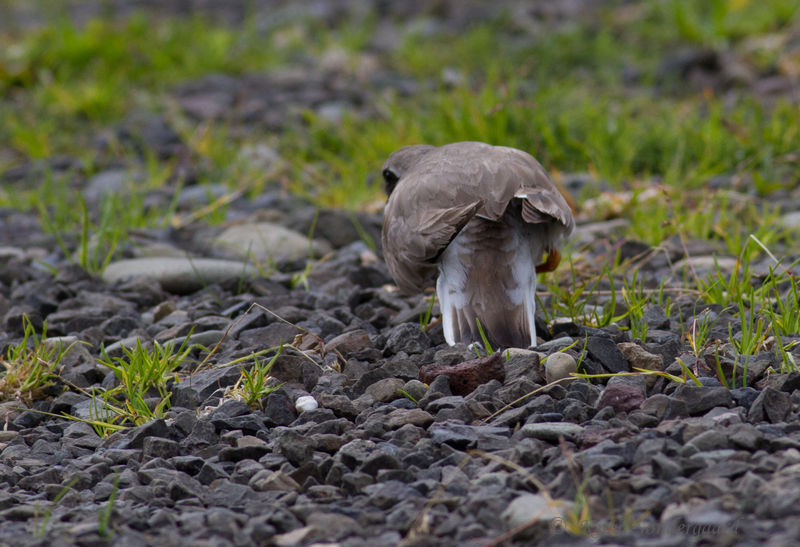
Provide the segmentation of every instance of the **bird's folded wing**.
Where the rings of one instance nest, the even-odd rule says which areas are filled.
[[[479,200],[466,205],[447,208],[440,208],[428,209],[421,214],[417,234],[425,244],[424,261],[436,261],[447,246],[473,217],[483,205],[483,201]]]
[[[444,250],[483,205],[481,200],[466,205],[447,208],[436,208],[426,209],[409,216],[402,215],[398,216],[390,215],[386,217],[384,229],[384,254],[390,270],[399,288],[405,293],[420,291],[433,283],[437,270],[436,261]]]
[[[542,223],[555,221],[561,224],[570,232],[574,226],[574,220],[567,202],[557,190],[546,188],[523,188],[515,196],[522,198],[522,218],[529,223]]]

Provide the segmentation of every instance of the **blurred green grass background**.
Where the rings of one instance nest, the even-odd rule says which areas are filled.
[[[98,17],[76,25],[63,11],[41,9],[39,24],[21,30],[5,27],[0,33],[0,173],[62,155],[81,159],[72,176],[42,172],[26,184],[4,184],[0,192],[0,206],[41,211],[50,227],[63,229],[76,224],[75,184],[110,165],[145,164],[144,192],[164,186],[178,167],[175,160],[145,155],[144,161],[125,143],[101,150],[91,144],[98,133],[138,110],[157,112],[176,128],[189,146],[200,183],[218,183],[256,195],[270,182],[258,168],[234,160],[244,145],[264,142],[275,148],[284,161],[281,172],[268,174],[286,189],[324,206],[376,209],[382,198],[378,170],[388,153],[406,144],[479,140],[528,150],[555,174],[585,172],[614,190],[631,189],[636,193],[655,181],[674,194],[674,211],[644,202],[630,213],[633,235],[654,244],[687,223],[665,221],[676,213],[680,219],[687,215],[681,196],[688,190],[702,190],[717,176],[747,180],[760,196],[797,185],[800,114],[796,97],[767,97],[748,81],[713,81],[711,86],[689,86],[681,69],[679,52],[712,51],[735,58],[756,76],[774,74],[796,79],[800,73],[799,0],[656,0],[607,6],[588,15],[531,30],[500,9],[496,17],[456,30],[444,26],[431,33],[423,22],[396,21],[397,38],[387,50],[374,47],[386,24],[373,12],[331,23],[309,14],[264,29],[254,16],[234,25],[203,15],[173,17],[142,12],[124,18]],[[388,90],[370,95],[369,110],[347,110],[335,121],[310,110],[284,131],[257,128],[238,132],[225,119],[202,124],[190,121],[176,106],[172,92],[179,83],[208,74],[242,75],[267,72],[322,57],[336,51],[341,69],[357,81],[374,66],[420,83],[420,91],[409,95]],[[145,210],[142,200],[132,200],[117,221],[136,227],[161,222],[168,211]],[[737,219],[756,232],[768,216],[761,209]],[[701,221],[692,236],[714,237],[715,227]],[[598,192],[597,186],[583,189],[578,202]]]

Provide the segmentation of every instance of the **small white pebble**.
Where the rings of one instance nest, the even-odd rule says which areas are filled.
[[[295,407],[298,413],[315,409],[319,406],[316,400],[313,396],[307,395],[298,398],[295,403]]]

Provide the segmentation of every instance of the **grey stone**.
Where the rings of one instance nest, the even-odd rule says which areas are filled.
[[[733,404],[733,399],[729,390],[724,387],[699,387],[687,384],[681,384],[675,391],[673,395],[675,398],[681,400],[686,403],[689,414],[694,416],[703,414],[715,407],[720,406],[729,407]]]
[[[434,421],[434,417],[430,413],[418,408],[412,409],[400,409],[390,412],[385,419],[386,426],[390,429],[398,429],[407,425],[412,425],[422,427],[427,427]]]
[[[655,454],[651,459],[654,473],[659,479],[668,481],[682,475],[682,467],[672,459],[663,454]]]
[[[544,364],[545,372],[545,379],[548,384],[565,378],[569,378],[571,374],[577,372],[577,363],[574,357],[568,353],[562,352],[554,353],[548,356]]]
[[[309,251],[312,247],[315,256],[322,256],[332,251],[331,245],[326,241],[319,239],[315,239],[310,242],[307,236],[294,231],[278,224],[267,222],[258,222],[233,226],[227,229],[213,240],[212,247],[226,256],[246,261],[256,260],[261,263],[309,258]]]
[[[235,384],[241,376],[242,364],[238,364],[227,367],[207,369],[185,377],[180,383],[175,384],[172,390],[172,405],[188,408],[195,408],[200,405],[219,388],[223,388]]]
[[[673,271],[681,274],[685,272],[690,275],[696,275],[702,277],[709,273],[713,273],[718,271],[724,274],[728,274],[736,268],[738,263],[737,259],[733,257],[714,255],[708,256],[693,256],[677,261],[672,267]]]
[[[368,386],[365,391],[365,394],[370,395],[377,402],[390,402],[403,396],[398,390],[403,388],[405,384],[404,380],[397,378],[385,378],[374,383]]]
[[[177,258],[163,257],[161,258],[146,258],[128,259],[110,263],[103,273],[103,280],[108,283],[115,283],[131,277],[151,277],[158,281],[163,290],[176,294],[189,294],[211,284],[237,278],[248,278],[258,275],[258,269],[251,264],[236,261],[204,258]]]
[[[787,418],[792,406],[789,394],[767,386],[758,396],[752,404],[748,413],[748,421],[755,422],[768,421],[774,423],[783,421]]]
[[[644,349],[638,344],[630,342],[617,343],[617,346],[633,368],[662,371],[664,370],[664,361],[663,356],[651,353]]]
[[[271,427],[278,426],[285,426],[290,424],[295,420],[297,415],[295,407],[290,396],[286,393],[284,389],[278,389],[267,395],[261,400],[263,407],[265,424]]]
[[[687,445],[694,447],[698,451],[708,451],[718,449],[729,448],[729,438],[726,433],[713,429],[701,433],[690,440]]]
[[[250,487],[257,491],[300,491],[301,487],[294,479],[280,471],[262,470],[254,475],[248,483]]]
[[[278,451],[290,461],[293,465],[298,466],[305,462],[310,460],[313,454],[314,448],[309,439],[294,429],[285,428],[281,428],[276,431],[275,442]]]
[[[410,355],[421,353],[427,349],[430,345],[430,341],[426,333],[420,328],[419,324],[409,323],[403,323],[391,329],[388,334],[385,346],[384,354],[388,356],[398,353],[402,351]]]
[[[655,305],[650,305],[645,308],[642,319],[647,325],[649,329],[669,329],[670,325],[670,320],[662,307]]]
[[[179,444],[173,440],[157,437],[148,437],[143,440],[142,447],[143,451],[142,460],[144,462],[154,458],[158,458],[169,459],[179,454]]]
[[[676,418],[689,416],[689,407],[685,401],[659,393],[647,398],[640,406],[641,410],[652,414],[660,420],[668,420]]]
[[[428,388],[419,380],[413,379],[405,383],[402,389],[405,392],[417,402],[419,402],[426,393]]]
[[[564,522],[568,506],[554,503],[544,495],[538,494],[522,494],[513,499],[499,516],[509,529],[516,529],[526,524],[541,523],[545,528],[549,528],[554,523],[560,524]]]
[[[388,510],[404,500],[417,496],[417,492],[402,482],[391,480],[384,482],[382,482],[367,486],[363,490],[368,496],[368,502],[374,506],[381,510]]]
[[[362,329],[357,329],[340,334],[324,344],[326,352],[337,351],[346,357],[359,352],[365,349],[375,348],[367,332]]]
[[[575,441],[584,428],[577,424],[561,422],[543,422],[539,423],[530,423],[523,426],[517,434],[521,438],[534,438],[552,442],[556,442],[562,437],[569,441]]]
[[[351,469],[355,469],[363,463],[371,455],[375,448],[375,443],[371,441],[362,439],[355,439],[342,446],[336,455],[336,459]]]
[[[624,372],[629,372],[630,368],[624,356],[611,339],[601,336],[588,336],[586,343],[586,348],[589,356],[595,361],[601,364],[606,371],[611,373]]]
[[[451,422],[443,422],[445,423],[432,425],[429,429],[429,434],[432,440],[438,444],[447,444],[457,449],[462,450],[476,445],[478,440],[478,434],[472,426]]]

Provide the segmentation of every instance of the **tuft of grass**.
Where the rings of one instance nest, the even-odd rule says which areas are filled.
[[[124,356],[109,358],[103,347],[100,363],[110,368],[119,382],[117,386],[92,394],[93,405],[91,419],[86,420],[65,414],[66,418],[87,423],[102,437],[131,425],[141,425],[153,419],[162,417],[169,408],[171,394],[167,392],[168,381],[177,381],[177,370],[195,346],[188,345],[188,336],[176,350],[171,342],[165,345],[154,342],[152,348],[144,346],[139,339],[133,349],[123,348]]]
[[[418,405],[418,400],[411,395],[411,394],[404,390],[398,387],[397,392],[399,393],[411,401],[416,405]]]
[[[27,316],[23,315],[24,334],[20,342],[7,348],[5,356],[0,359],[0,364],[3,369],[0,373],[0,400],[10,401],[14,400],[29,405],[35,400],[41,397],[46,389],[54,385],[58,376],[58,365],[74,343],[65,347],[61,344],[48,344],[46,332],[47,328],[46,321],[42,328],[41,336],[37,336],[35,327]]]
[[[265,364],[256,357],[253,358],[255,364],[249,369],[242,369],[241,376],[235,385],[233,391],[241,396],[244,401],[251,407],[258,406],[260,407],[262,398],[276,390],[284,384],[274,385],[269,384],[271,368],[283,351],[283,345],[281,344],[274,356]]]
[[[710,329],[713,324],[709,310],[706,308],[699,314],[702,318],[698,321],[697,316],[693,317],[688,332],[685,333],[685,336],[695,357],[699,358],[702,351],[707,347],[709,340]]]
[[[45,536],[50,519],[52,515],[52,512],[61,500],[72,488],[78,479],[76,478],[71,481],[61,489],[47,509],[44,515],[42,522],[34,534],[35,537],[40,538]]]
[[[435,304],[437,295],[433,294],[428,297],[429,301],[426,311],[423,313],[421,312],[419,316],[419,324],[421,330],[426,330],[429,325],[430,325],[432,316],[433,308]]]
[[[113,514],[116,499],[119,487],[119,474],[116,472],[114,479],[113,487],[107,503],[98,513],[98,532],[101,538],[108,540],[110,540],[113,535],[111,528],[111,518]]]
[[[475,319],[476,323],[486,355],[490,355],[494,353],[494,350],[487,337],[480,321],[477,317]],[[474,346],[475,351],[478,357],[480,357],[480,353],[475,344]]]

